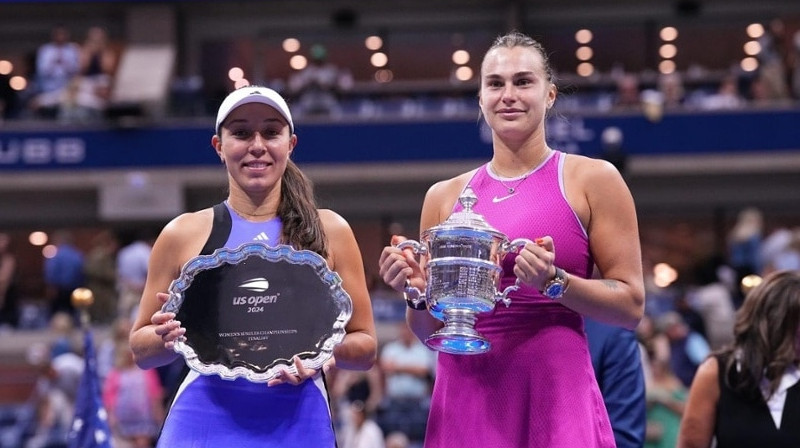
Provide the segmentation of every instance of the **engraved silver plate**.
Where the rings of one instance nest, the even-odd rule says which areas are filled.
[[[161,310],[176,313],[176,318],[186,330],[184,337],[174,343],[175,351],[183,355],[188,366],[199,373],[231,380],[241,377],[253,382],[266,382],[276,377],[280,369],[285,369],[293,374],[297,373],[292,358],[298,356],[306,368],[320,369],[333,353],[333,348],[344,339],[346,326],[352,315],[352,300],[342,286],[342,281],[337,273],[329,269],[324,258],[312,251],[294,249],[287,245],[271,246],[255,242],[244,244],[235,249],[222,248],[209,255],[202,255],[189,260],[182,269],[179,277],[171,283],[168,291],[170,296]]]

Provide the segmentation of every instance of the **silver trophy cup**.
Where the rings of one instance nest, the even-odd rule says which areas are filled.
[[[497,302],[502,301],[507,307],[510,303],[509,293],[519,288],[519,280],[502,291],[498,290],[501,269],[500,262],[506,254],[518,251],[531,240],[521,238],[511,241],[502,233],[490,226],[482,216],[473,212],[472,208],[478,199],[469,185],[458,199],[464,210],[452,214],[446,221],[423,232],[421,242],[407,240],[395,245],[401,249],[411,248],[418,256],[427,258],[427,287],[425,293],[414,287],[406,285],[405,292],[412,303],[418,305],[424,302],[429,312],[444,323],[444,327],[428,337],[425,342],[431,349],[453,354],[478,354],[490,350],[490,342],[474,328],[478,314],[493,310]]]

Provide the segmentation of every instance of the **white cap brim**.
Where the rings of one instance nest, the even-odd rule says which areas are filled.
[[[215,130],[218,134],[222,124],[231,112],[239,106],[250,103],[259,103],[267,105],[277,110],[287,122],[290,129],[290,133],[294,134],[294,127],[290,111],[286,102],[280,94],[273,90],[265,87],[249,86],[237,89],[230,93],[225,99],[220,106],[217,114]]]

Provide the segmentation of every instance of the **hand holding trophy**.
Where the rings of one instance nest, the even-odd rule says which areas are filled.
[[[445,222],[424,231],[420,242],[408,239],[395,246],[400,249],[411,248],[419,257],[427,257],[427,287],[425,292],[409,285],[404,289],[408,298],[415,306],[425,303],[428,310],[433,316],[445,323],[444,327],[428,337],[425,342],[432,349],[453,354],[478,354],[490,350],[490,342],[474,328],[478,314],[493,310],[497,302],[503,302],[507,307],[510,303],[509,293],[519,288],[519,281],[501,291],[497,289],[501,272],[500,262],[505,255],[519,250],[531,241],[522,237],[509,242],[508,237],[487,223],[483,217],[472,210],[477,198],[469,185],[458,199],[464,210],[452,214]]]

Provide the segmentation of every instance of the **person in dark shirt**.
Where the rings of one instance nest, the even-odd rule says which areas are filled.
[[[618,448],[640,447],[644,444],[646,425],[646,403],[644,374],[639,345],[634,331],[601,323],[589,318],[583,318],[591,356],[592,363],[608,414]]]
[[[733,343],[709,356],[699,368],[692,384],[679,435],[678,448],[710,447],[715,438],[717,448],[735,447],[740,448],[754,447],[787,448],[800,446],[800,383],[800,272],[793,270],[776,271],[748,293],[741,308],[737,311]]]

